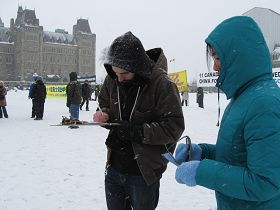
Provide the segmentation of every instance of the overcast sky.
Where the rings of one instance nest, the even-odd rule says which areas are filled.
[[[97,45],[96,54],[97,62],[96,66],[97,72],[97,76],[104,77],[105,73],[103,66],[98,63],[101,50],[110,45],[113,40],[118,36],[128,31],[134,33],[142,42],[146,50],[157,47],[163,48],[168,60],[175,58],[175,62],[169,62],[169,71],[172,72],[186,69],[188,72],[189,80],[193,80],[197,73],[207,71],[205,56],[205,39],[215,26],[225,19],[233,16],[240,15],[249,10],[255,7],[269,8],[280,14],[280,0],[181,0],[78,0],[74,1],[66,0],[1,0],[0,16],[6,27],[9,27],[10,18],[16,18],[17,13],[17,9],[19,5],[26,9],[35,9],[36,15],[45,31],[53,31],[58,28],[62,28],[72,34],[72,29],[78,18],[84,18],[89,20],[91,31],[97,35]]]

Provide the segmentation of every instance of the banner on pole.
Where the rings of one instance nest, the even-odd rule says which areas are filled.
[[[94,76],[82,76],[84,77],[78,76],[78,77],[77,81],[81,83],[85,82],[87,80],[90,84],[95,85],[96,83],[96,75],[92,75]]]
[[[174,82],[177,86],[180,93],[184,92],[188,90],[187,74],[187,70],[184,70],[182,71],[170,73],[168,75],[171,80],[174,81]]]
[[[212,72],[214,71],[210,72],[199,73],[197,79],[197,87],[215,87],[219,73],[217,72]]]

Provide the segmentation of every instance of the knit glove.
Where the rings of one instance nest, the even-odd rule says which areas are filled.
[[[136,125],[131,123],[127,121],[119,121],[120,125],[118,126],[116,126],[116,128],[118,135],[119,138],[124,141],[132,141],[140,143],[142,143],[143,139],[143,126],[139,125]]]
[[[189,159],[188,156],[187,152],[189,148],[189,145],[187,144],[182,143],[178,145],[176,150],[175,153],[175,159],[178,164],[180,164],[187,161]],[[191,144],[192,148],[192,156],[190,160],[200,160],[201,158],[202,150],[200,146],[196,144]]]
[[[200,161],[195,160],[193,161],[185,162],[180,165],[176,170],[176,173],[175,178],[177,182],[181,184],[185,184],[188,186],[193,187],[191,186],[196,186],[196,175],[197,169],[200,163]]]

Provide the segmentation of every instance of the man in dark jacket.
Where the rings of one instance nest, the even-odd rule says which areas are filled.
[[[80,109],[81,111],[84,104],[85,102],[86,104],[86,111],[89,111],[89,100],[91,97],[91,87],[89,83],[88,84],[88,80],[85,80],[84,84],[82,86],[82,103],[80,105]]]
[[[161,49],[159,48],[145,52],[140,40],[129,31],[123,35],[115,39],[109,48],[107,60],[104,65],[108,74],[101,89],[98,99],[101,109],[94,114],[94,121],[101,122],[117,122],[121,125],[109,127],[110,131],[106,140],[106,144],[108,149],[108,156],[105,180],[105,184],[106,198],[108,210],[122,210],[129,205],[134,209],[154,210],[157,206],[159,197],[159,193],[160,179],[167,166],[167,161],[163,159],[162,155],[170,145],[174,145],[181,135],[184,130],[184,120],[181,106],[179,93],[176,85],[168,77],[167,72],[166,59]],[[173,153],[174,147],[171,150]]]
[[[31,97],[33,100],[35,113],[35,117],[34,120],[42,120],[43,118],[44,110],[44,106],[46,95],[46,89],[45,85],[42,80],[41,77],[38,76],[36,80],[35,84],[32,89]]]
[[[66,105],[69,109],[70,115],[70,119],[73,120],[79,120],[79,107],[81,102],[82,92],[80,83],[77,80],[77,74],[76,72],[72,72],[69,74],[70,80],[71,81],[67,84],[66,89],[67,101]]]

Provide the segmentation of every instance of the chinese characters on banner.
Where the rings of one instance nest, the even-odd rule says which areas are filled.
[[[176,83],[177,86],[180,93],[183,92],[187,91],[188,89],[187,74],[187,70],[184,70],[182,71],[171,73],[168,74],[169,78]]]

